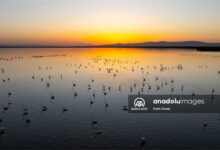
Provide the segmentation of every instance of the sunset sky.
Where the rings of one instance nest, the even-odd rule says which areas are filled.
[[[30,44],[53,45],[76,45],[99,44],[125,43],[129,43],[151,41],[191,41],[220,42],[220,0],[0,0],[0,44]]]

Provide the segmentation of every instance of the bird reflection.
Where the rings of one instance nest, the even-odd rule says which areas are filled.
[[[37,119],[35,118],[37,115],[36,111],[41,114],[46,112],[44,116],[54,113],[53,111],[64,114],[67,118],[69,114],[73,116],[78,113],[75,109],[79,109],[83,111],[88,111],[92,113],[96,112],[97,116],[93,115],[97,119],[100,114],[105,116],[103,120],[99,119],[99,122],[92,117],[91,122],[91,131],[95,137],[104,135],[105,131],[102,122],[104,119],[108,119],[108,114],[119,111],[120,114],[126,115],[129,108],[127,105],[121,105],[127,103],[127,95],[130,94],[144,95],[151,94],[189,94],[195,97],[199,92],[198,88],[190,87],[190,83],[185,82],[184,78],[178,74],[174,73],[184,73],[185,69],[185,65],[180,63],[173,64],[157,62],[149,64],[148,61],[141,62],[141,60],[134,58],[132,60],[125,58],[115,58],[104,56],[77,57],[72,55],[64,54],[65,55],[55,54],[57,55],[33,56],[26,58],[22,56],[0,58],[2,63],[21,60],[32,61],[36,61],[34,69],[27,73],[27,74],[23,80],[19,81],[18,77],[15,78],[12,74],[14,70],[11,71],[9,67],[2,65],[0,71],[1,77],[0,79],[1,85],[4,89],[3,97],[2,106],[3,113],[11,110],[16,111],[17,103],[19,105],[19,116],[21,112],[23,123],[27,126],[32,126]],[[27,91],[23,91],[25,96],[29,94],[28,88],[36,90],[32,94],[38,93],[38,96],[29,97],[29,101],[19,100],[24,98],[19,95],[19,89],[26,85],[28,87]],[[207,92],[211,97],[213,101],[219,89],[215,87],[211,87]],[[211,67],[207,65],[200,65],[193,69],[207,70]],[[140,147],[145,146],[146,142],[145,137],[140,137]],[[56,61],[56,57],[65,57],[66,59],[60,64]],[[0,135],[5,134],[5,127],[0,127]],[[208,122],[204,122],[203,126],[204,130],[208,126]],[[45,61],[45,64],[36,63],[40,60]],[[46,61],[49,57],[49,58],[56,63],[53,63]],[[219,76],[220,72],[218,69],[214,74]],[[1,115],[0,122],[2,126],[3,118]],[[30,104],[30,107],[24,107],[26,103]],[[16,84],[18,82],[22,82],[20,85]],[[70,100],[68,104],[64,103]],[[74,115],[70,113],[74,112]],[[6,114],[1,114],[6,116]],[[21,109],[20,108],[22,102]]]

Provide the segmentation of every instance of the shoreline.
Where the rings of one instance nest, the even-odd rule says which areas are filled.
[[[162,49],[195,49],[199,51],[218,52],[220,52],[220,47],[204,47],[188,46],[35,46],[29,45],[31,46],[0,46],[0,48],[150,48],[155,49],[153,48],[158,49],[158,48]]]

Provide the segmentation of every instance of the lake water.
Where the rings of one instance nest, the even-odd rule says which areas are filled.
[[[199,52],[195,50],[173,49],[141,49],[93,48],[89,49],[53,48],[25,48],[27,49],[18,48],[16,49],[0,49],[0,117],[2,121],[0,124],[0,128],[4,128],[5,133],[0,135],[0,149],[105,149],[126,149],[124,150],[144,149],[220,149],[220,114],[191,114],[187,113],[179,114],[151,114],[145,113],[139,114],[129,113],[121,109],[122,106],[128,105],[128,94],[211,94],[213,88],[216,94],[220,94],[220,53],[203,52]],[[146,144],[140,148],[140,139],[143,135],[146,140]],[[204,121],[208,122],[208,126],[204,129],[203,125]],[[173,93],[171,90],[172,86],[174,89]],[[183,85],[184,90],[180,90]],[[160,89],[156,90],[159,85]]]

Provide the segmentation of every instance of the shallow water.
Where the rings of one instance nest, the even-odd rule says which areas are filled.
[[[38,48],[30,49],[0,49],[0,117],[2,120],[0,127],[5,127],[5,133],[0,136],[0,148],[23,149],[39,148],[66,149],[74,148],[79,149],[140,149],[140,137],[144,136],[146,139],[146,143],[142,149],[220,149],[220,114],[214,114],[133,114],[121,110],[121,106],[128,104],[128,94],[136,94],[139,92],[142,94],[192,94],[193,92],[197,94],[211,94],[213,87],[215,90],[215,94],[220,94],[220,57],[220,53],[199,52],[194,50],[174,49],[127,49],[105,48],[83,49],[54,49]],[[208,122],[208,126],[203,129],[203,124],[204,120]],[[27,108],[29,113],[25,116],[23,108]],[[41,110],[44,105],[48,108],[46,111]],[[99,130],[103,131],[100,135],[95,133]],[[97,124],[92,125],[93,120],[97,121]],[[69,110],[64,112],[62,108],[66,108]],[[30,123],[26,123],[26,119],[30,119]],[[153,89],[148,89],[149,84]],[[170,91],[173,86],[174,92]],[[181,89],[182,85],[184,88],[183,92]],[[51,96],[56,97],[51,100]],[[3,109],[8,106],[8,110]],[[77,92],[77,96],[73,95]],[[108,107],[104,106],[108,103]]]

